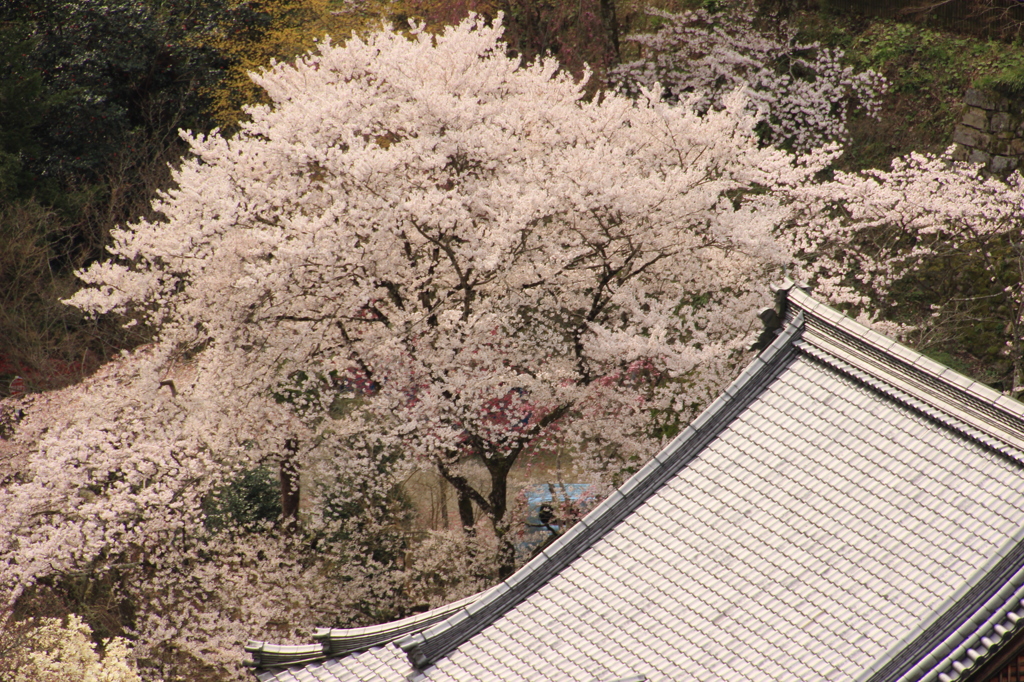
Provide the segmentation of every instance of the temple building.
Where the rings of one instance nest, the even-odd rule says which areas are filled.
[[[1018,681],[1024,628],[1024,405],[864,327],[791,285],[780,298],[780,327],[753,362],[701,416],[614,494],[509,579],[481,595],[400,621],[366,628],[317,631],[317,644],[296,647],[250,642],[256,677],[263,682],[431,681],[440,682],[574,680],[584,682],[758,680],[890,682],[935,680]]]

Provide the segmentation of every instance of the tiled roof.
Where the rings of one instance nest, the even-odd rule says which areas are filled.
[[[783,331],[714,404],[630,481],[551,547],[503,584],[450,610],[444,621],[427,618],[408,627],[380,626],[380,635],[322,662],[258,672],[264,682],[383,680],[683,680],[855,680],[862,682],[961,678],[1016,631],[1024,585],[1024,406],[861,326],[792,287]]]

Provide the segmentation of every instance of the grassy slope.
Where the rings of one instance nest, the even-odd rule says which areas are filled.
[[[796,15],[794,22],[800,29],[800,38],[842,48],[846,53],[850,64],[860,69],[872,68],[884,74],[891,86],[885,98],[883,121],[860,118],[853,121],[851,145],[841,164],[849,170],[871,167],[886,168],[891,158],[913,152],[942,152],[950,143],[953,129],[963,113],[963,95],[973,85],[1024,68],[1024,46],[955,33],[921,25],[813,12]]]

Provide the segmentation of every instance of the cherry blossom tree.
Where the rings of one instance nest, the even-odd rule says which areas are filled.
[[[131,613],[134,654],[145,661],[140,672],[153,679],[233,677],[240,674],[245,640],[255,635],[307,640],[312,626],[358,624],[396,615],[386,610],[402,577],[391,554],[401,553],[401,537],[385,526],[400,517],[387,507],[394,482],[387,466],[370,456],[311,467],[310,506],[302,533],[291,533],[266,514],[240,513],[223,499],[239,488],[239,480],[266,463],[243,440],[264,437],[273,425],[246,423],[246,414],[226,415],[225,405],[191,378],[195,368],[164,356],[156,345],[122,356],[76,386],[23,398],[15,408],[24,415],[0,453],[14,459],[0,493],[0,554],[5,560],[0,576],[4,605],[15,605],[44,581],[60,593],[62,582],[73,578],[91,587],[114,582],[111,598],[117,609]]]
[[[698,9],[677,13],[651,9],[650,14],[661,22],[654,33],[629,35],[625,39],[640,46],[641,58],[614,68],[610,78],[628,91],[661,82],[667,96],[675,100],[694,96],[700,108],[721,107],[723,99],[739,87],[747,93],[749,107],[757,113],[765,141],[803,152],[829,143],[846,142],[848,114],[857,108],[877,118],[886,80],[873,69],[857,73],[853,68],[842,64],[843,52],[813,43],[806,44],[796,41],[796,31],[783,19],[759,17],[754,3],[744,0],[722,2],[714,9]]]
[[[802,219],[807,229],[789,232],[794,252],[806,254],[803,279],[816,282],[816,291],[861,308],[870,307],[880,316],[913,323],[918,345],[941,346],[952,324],[961,338],[965,327],[987,326],[995,329],[1009,367],[1003,388],[1016,397],[1024,390],[1024,244],[1020,235],[1024,222],[1024,181],[1018,171],[1004,179],[986,175],[980,165],[954,161],[951,150],[944,154],[913,154],[893,160],[890,170],[869,170],[858,173],[837,172],[833,181],[804,187],[809,213]],[[925,319],[915,319],[917,311],[908,310],[907,289],[917,289],[931,309]],[[923,292],[922,282],[943,287],[937,291]]]
[[[153,344],[116,360],[80,386],[25,399],[12,441],[26,461],[0,492],[0,555],[8,559],[0,583],[10,603],[42,578],[74,571],[123,571],[126,594],[138,608],[136,632],[143,655],[175,664],[186,657],[226,674],[236,665],[246,636],[302,637],[295,625],[341,625],[393,615],[399,558],[397,484],[414,467],[433,467],[456,492],[463,526],[491,533],[502,575],[511,570],[514,553],[508,526],[508,474],[518,459],[550,447],[571,454],[580,476],[614,482],[638,467],[730,378],[757,330],[756,313],[792,257],[778,233],[801,213],[797,193],[830,160],[827,152],[793,155],[759,145],[744,93],[723,97],[721,108],[700,112],[692,99],[670,106],[656,87],[635,98],[608,92],[592,98],[550,58],[524,65],[506,56],[500,26],[472,17],[434,37],[415,25],[407,35],[389,29],[339,47],[327,42],[293,64],[277,64],[253,77],[270,98],[233,137],[185,135],[192,151],[154,205],[161,219],[140,221],[113,233],[112,259],[80,273],[87,285],[70,302],[93,314],[117,313],[153,330]],[[278,474],[284,519],[227,514],[218,497],[260,471]],[[415,570],[432,575],[439,563],[421,560]],[[474,465],[487,471],[483,486],[468,474]],[[436,547],[462,546],[454,538],[439,538]]]
[[[115,234],[114,259],[82,274],[91,286],[71,301],[88,311],[125,313],[157,329],[162,346],[195,356],[196,390],[211,390],[211,404],[236,406],[250,448],[281,451],[283,437],[301,443],[305,457],[349,461],[370,450],[432,463],[458,493],[499,527],[506,510],[505,477],[518,456],[547,437],[569,444],[580,463],[595,468],[642,458],[652,449],[650,412],[679,402],[675,382],[736,344],[750,325],[739,313],[758,304],[771,277],[787,260],[771,233],[791,211],[771,191],[740,195],[741,190],[805,182],[817,166],[757,146],[741,96],[726,100],[724,110],[700,116],[690,107],[667,106],[653,90],[637,101],[611,94],[583,103],[581,86],[546,59],[524,67],[504,55],[499,28],[474,18],[434,39],[415,26],[412,40],[390,31],[337,48],[328,43],[294,64],[281,64],[255,77],[274,104],[251,109],[251,120],[235,138],[191,136],[192,154],[156,207],[166,219],[139,223]],[[489,490],[476,490],[460,470],[466,460],[482,461],[490,473]],[[353,371],[372,383],[373,389],[345,392],[343,376]],[[648,364],[645,381],[632,376]]]

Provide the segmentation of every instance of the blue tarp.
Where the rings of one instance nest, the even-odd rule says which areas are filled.
[[[549,484],[535,484],[527,487],[519,494],[525,499],[525,508],[524,512],[526,529],[522,538],[516,547],[520,559],[528,559],[539,548],[562,532],[563,525],[571,526],[594,507],[597,501],[591,484],[571,483],[553,483]]]

